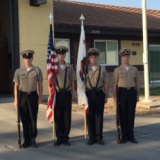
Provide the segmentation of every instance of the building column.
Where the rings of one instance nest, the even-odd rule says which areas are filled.
[[[29,0],[18,0],[19,12],[19,39],[20,51],[28,49],[31,49],[35,51],[34,59],[33,64],[34,62],[34,65],[38,66],[42,69],[44,78],[44,95],[48,95],[47,86],[47,74],[46,69],[47,49],[48,44],[49,24],[49,19],[48,19],[50,12],[53,13],[53,0],[48,0],[46,4],[36,7],[30,6]],[[20,58],[21,65],[22,67],[22,58]]]

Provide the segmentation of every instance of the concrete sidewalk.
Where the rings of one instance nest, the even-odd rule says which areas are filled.
[[[68,147],[64,146],[56,147],[53,146],[51,125],[47,122],[45,116],[46,108],[40,105],[38,122],[39,134],[37,140],[39,147],[38,149],[29,148],[21,150],[17,149],[17,138],[16,117],[16,113],[13,106],[12,102],[12,98],[6,99],[4,98],[0,100],[0,160],[36,160],[36,159],[41,160],[69,160],[73,159],[80,160],[98,160],[136,160],[160,160],[160,115],[156,115],[141,117],[136,117],[136,126],[135,131],[136,137],[139,141],[139,144],[133,144],[129,143],[121,145],[116,144],[116,138],[115,117],[111,116],[104,116],[104,139],[106,144],[103,146],[96,145],[90,146],[85,145],[83,133],[84,133],[83,128],[83,113],[72,113],[72,129],[70,134],[72,146]]]

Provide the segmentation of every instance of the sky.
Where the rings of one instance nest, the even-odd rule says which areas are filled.
[[[73,1],[85,2],[94,3],[103,4],[110,5],[123,6],[130,7],[141,8],[141,4],[142,0],[70,0]],[[147,2],[147,8],[150,9],[156,10],[160,10],[160,0],[146,0]]]

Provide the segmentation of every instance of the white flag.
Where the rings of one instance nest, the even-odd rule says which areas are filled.
[[[80,105],[84,105],[87,110],[88,106],[88,103],[87,98],[85,92],[85,85],[81,79],[80,74],[81,66],[81,62],[86,55],[86,49],[85,38],[85,34],[83,22],[84,19],[83,14],[80,19],[82,20],[81,28],[81,32],[79,44],[79,47],[77,59],[77,86],[78,100],[78,104]]]

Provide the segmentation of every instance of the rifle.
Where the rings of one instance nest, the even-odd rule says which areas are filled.
[[[20,107],[19,101],[20,103],[20,96],[19,89],[17,89],[18,105],[17,103],[17,124],[18,134],[18,138],[17,143],[18,141],[18,147],[21,148],[21,132],[20,119],[20,114],[19,107],[20,109],[19,105]]]
[[[121,132],[120,123],[119,110],[119,103],[118,96],[119,98],[118,93],[118,86],[116,89],[117,98],[116,107],[116,121],[117,135],[117,142],[118,144],[121,143]]]

